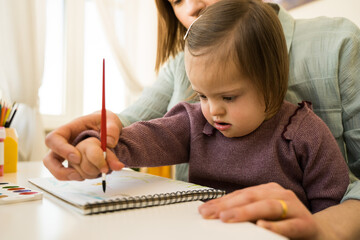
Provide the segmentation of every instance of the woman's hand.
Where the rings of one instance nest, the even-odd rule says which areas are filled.
[[[50,172],[59,180],[84,180],[84,177],[80,173],[81,154],[75,147],[71,145],[75,138],[82,132],[86,130],[91,130],[100,131],[101,121],[101,112],[95,112],[95,113],[80,117],[58,128],[49,134],[47,135],[45,143],[50,149],[49,153],[44,157],[43,162]],[[117,115],[111,111],[107,111],[107,146],[110,148],[114,148],[117,144],[122,127],[122,125]],[[123,164],[113,161],[108,164],[111,170],[120,170],[123,166]],[[69,163],[69,167],[64,167],[62,163],[66,158]],[[78,167],[71,167],[76,166]]]
[[[256,222],[257,225],[279,234],[283,235],[292,239],[316,239],[321,231],[313,216],[292,191],[284,189],[278,183],[270,183],[247,188],[233,192],[220,198],[209,201],[199,207],[199,211],[203,218],[212,219],[217,218],[224,222],[230,223],[233,222],[242,222],[247,221]]]

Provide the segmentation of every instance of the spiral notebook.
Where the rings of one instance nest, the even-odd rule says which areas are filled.
[[[33,178],[28,181],[47,192],[65,201],[83,214],[90,214],[107,212],[171,204],[183,202],[214,199],[222,196],[226,193],[221,190],[185,182],[134,171],[130,169],[124,169],[120,171],[115,171],[107,176],[107,186],[106,193],[103,193],[101,184],[102,184],[101,178],[82,181],[59,181],[52,177],[44,178]]]

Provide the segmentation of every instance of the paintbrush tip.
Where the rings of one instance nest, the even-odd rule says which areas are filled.
[[[106,181],[103,180],[102,183],[102,187],[104,194],[106,190]]]

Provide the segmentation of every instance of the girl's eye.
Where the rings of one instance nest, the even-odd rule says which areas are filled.
[[[200,99],[206,100],[208,98],[204,95],[202,94],[197,94]]]
[[[224,102],[225,101],[229,101],[230,102],[235,100],[237,98],[234,96],[230,96],[228,97],[223,97]]]

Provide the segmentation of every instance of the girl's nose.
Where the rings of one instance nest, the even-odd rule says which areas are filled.
[[[213,116],[220,116],[225,114],[225,108],[219,103],[213,102],[209,102],[209,106],[210,114]]]

